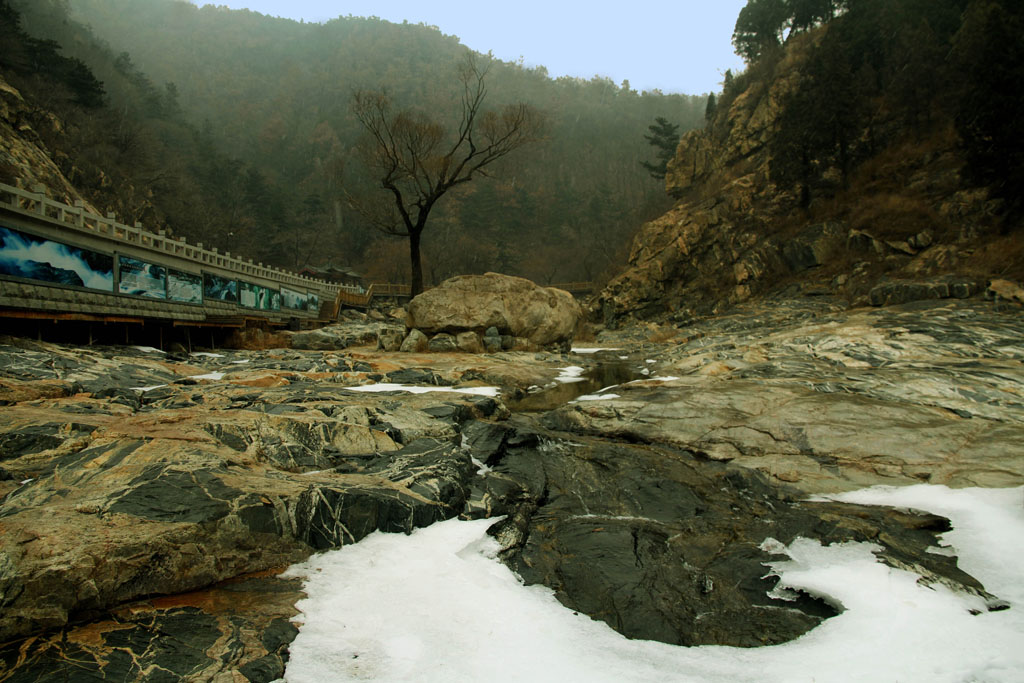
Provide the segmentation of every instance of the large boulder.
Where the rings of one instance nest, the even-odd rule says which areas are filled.
[[[482,275],[459,276],[448,280],[437,287],[420,294],[411,301],[408,308],[407,326],[431,336],[440,333],[458,334],[462,332],[472,331],[483,335],[488,328],[496,328],[500,334],[524,338],[537,347],[570,344],[582,313],[580,307],[569,292],[549,287],[541,287],[526,279],[494,273]]]

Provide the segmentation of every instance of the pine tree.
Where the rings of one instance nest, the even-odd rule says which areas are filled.
[[[678,125],[672,124],[662,117],[656,117],[655,124],[648,126],[652,134],[643,136],[650,145],[656,148],[657,163],[641,162],[641,166],[646,169],[654,179],[664,179],[667,172],[667,164],[674,156],[679,142]]]

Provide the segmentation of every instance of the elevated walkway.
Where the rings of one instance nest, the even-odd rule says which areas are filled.
[[[0,318],[127,322],[162,321],[177,326],[245,327],[255,323],[267,326],[314,327],[336,318],[340,286],[241,258],[177,238],[118,222],[113,214],[103,217],[86,211],[82,205],[72,206],[49,199],[40,186],[32,192],[0,183]]]

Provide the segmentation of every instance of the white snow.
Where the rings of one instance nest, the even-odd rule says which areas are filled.
[[[198,380],[219,380],[224,377],[225,373],[221,372],[213,372],[205,374],[190,376],[189,379]]]
[[[569,403],[575,403],[581,401],[586,401],[607,400],[620,398],[620,395],[613,393],[604,393],[598,392],[594,394],[586,394],[579,396]]]
[[[586,379],[581,376],[584,372],[584,368],[577,366],[568,366],[561,369],[561,374],[554,379],[558,382],[568,383],[584,381]]]
[[[168,386],[167,384],[161,384],[159,385],[148,386],[138,387],[132,387],[131,389],[135,391],[139,391],[144,393],[149,391]]]
[[[225,355],[209,352],[193,352],[190,355],[194,357],[222,358]]]
[[[780,646],[750,649],[710,646],[689,648],[625,639],[602,623],[566,609],[542,586],[525,587],[495,557],[497,545],[484,531],[494,520],[446,521],[406,536],[375,533],[357,544],[318,555],[288,570],[286,575],[303,577],[308,598],[299,603],[302,623],[284,679],[290,683],[357,680],[408,681],[617,681],[772,682],[921,681],[944,683],[979,681],[1006,683],[1024,681],[1024,487],[1008,490],[960,489],[924,485],[900,489],[873,488],[836,497],[841,500],[916,507],[949,516],[955,529],[944,540],[956,547],[962,566],[1013,607],[1009,610],[971,615],[982,603],[939,586],[920,586],[915,575],[880,564],[872,553],[874,545],[853,543],[823,546],[815,540],[798,539],[788,547],[767,538],[764,548],[787,553],[788,560],[764,558],[785,585],[823,596],[845,610],[799,639]]]
[[[164,354],[165,352],[157,348],[149,346],[138,346],[134,345],[129,347],[143,352],[149,353],[153,353]]]
[[[468,387],[460,388],[437,386],[421,386],[392,383],[377,383],[364,385],[348,386],[344,387],[345,390],[367,392],[402,391],[414,394],[436,392],[443,392],[496,397],[500,391],[498,387]]]
[[[245,364],[250,363],[250,359],[243,359],[241,360],[235,360],[229,362],[232,364]]]
[[[633,380],[626,383],[630,384],[639,383],[649,383],[655,381],[665,382],[678,380],[681,378],[674,376],[651,376],[640,379]]]

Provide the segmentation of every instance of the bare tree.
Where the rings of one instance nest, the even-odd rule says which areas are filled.
[[[515,150],[540,138],[542,123],[539,113],[524,103],[506,105],[498,111],[484,110],[483,104],[487,94],[485,80],[491,61],[480,64],[472,54],[459,68],[459,79],[463,85],[460,118],[454,134],[449,134],[444,125],[421,112],[409,109],[394,110],[387,92],[359,91],[354,94],[352,109],[367,134],[359,148],[361,156],[381,189],[390,194],[387,201],[369,203],[349,196],[353,206],[377,228],[386,233],[409,238],[412,295],[417,295],[423,288],[420,243],[431,209],[445,193],[479,175],[487,175],[487,167]]]

